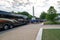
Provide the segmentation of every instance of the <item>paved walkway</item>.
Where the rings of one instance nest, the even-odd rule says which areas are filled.
[[[35,24],[31,24],[27,25],[19,27],[9,30],[2,32],[0,32],[0,40],[35,40],[37,36],[38,32],[41,27],[45,28],[49,28],[49,27],[53,28],[56,27],[60,28],[60,25],[47,25]]]
[[[60,29],[60,25],[43,25],[42,29],[43,28],[46,29]]]

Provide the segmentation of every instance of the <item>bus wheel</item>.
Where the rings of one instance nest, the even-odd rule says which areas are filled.
[[[9,25],[8,24],[4,24],[3,27],[4,31],[5,30],[9,29]]]
[[[9,27],[11,30],[14,26],[13,25],[9,25]]]

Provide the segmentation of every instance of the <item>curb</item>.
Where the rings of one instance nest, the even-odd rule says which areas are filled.
[[[43,28],[40,28],[40,29],[37,35],[36,40],[42,40],[42,36]]]

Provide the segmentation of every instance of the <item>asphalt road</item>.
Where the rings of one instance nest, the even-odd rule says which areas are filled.
[[[37,36],[38,32],[41,27],[44,28],[60,28],[60,25],[48,25],[36,24],[27,24],[29,25],[21,26],[17,27],[12,29],[0,32],[0,40],[35,40]]]
[[[40,25],[39,27],[40,24],[29,24],[27,25],[18,27],[8,30],[0,32],[0,40],[35,40],[38,32],[40,28]]]

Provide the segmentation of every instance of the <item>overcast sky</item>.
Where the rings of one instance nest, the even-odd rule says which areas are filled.
[[[26,11],[30,13],[32,15],[33,14],[32,7],[33,5],[35,8],[35,16],[40,17],[38,16],[42,13],[40,12],[47,11],[50,6],[54,6],[58,13],[59,11],[60,13],[59,9],[60,11],[59,7],[60,8],[59,4],[60,6],[60,1],[58,0],[28,0],[30,1],[25,0],[21,1],[23,0],[0,0],[0,10],[7,11]],[[22,5],[22,3],[23,3],[23,4]]]

